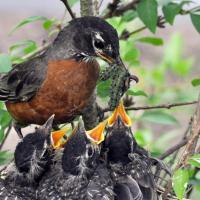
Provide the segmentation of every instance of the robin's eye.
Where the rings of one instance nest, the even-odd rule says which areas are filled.
[[[103,49],[105,47],[104,43],[100,40],[96,40],[94,43],[95,47],[99,49]]]

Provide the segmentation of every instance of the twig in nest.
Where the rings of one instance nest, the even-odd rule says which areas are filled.
[[[196,147],[194,144],[197,145],[197,140],[199,139],[200,133],[200,94],[199,97],[196,111],[193,118],[191,130],[191,133],[188,139],[188,141],[181,157],[181,158],[177,164],[174,171],[178,170],[178,169],[187,165],[187,162],[190,156],[192,155],[193,151]],[[167,185],[165,192],[163,194],[163,199],[166,199],[167,196],[170,191],[171,191],[172,187],[172,180],[170,180]]]
[[[61,0],[64,4],[70,15],[72,19],[76,18],[69,5],[68,0]]]

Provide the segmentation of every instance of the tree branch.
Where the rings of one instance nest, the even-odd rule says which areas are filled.
[[[131,107],[127,107],[126,109],[127,111],[134,110],[143,110],[158,109],[171,109],[172,107],[185,106],[190,105],[197,104],[198,101],[194,101],[190,102],[186,102],[176,103],[168,104],[164,104],[153,106],[147,106]],[[108,108],[106,108],[102,110],[104,111],[102,112],[107,112],[112,111]]]
[[[131,32],[124,30],[119,38],[122,40],[126,40],[127,39],[132,35],[136,34],[148,28],[145,26],[142,27],[137,29]],[[163,16],[159,16],[158,18],[157,27],[162,28],[166,27],[165,26],[166,21],[165,21]]]
[[[94,14],[94,9],[93,0],[82,0],[80,1],[81,11],[81,16],[93,16]]]
[[[163,160],[164,159],[178,150],[187,144],[188,140],[186,139],[181,140],[178,144],[177,144],[174,146],[170,148],[159,157],[159,159]]]
[[[68,0],[61,0],[64,4],[70,15],[73,20],[75,17],[75,16],[71,9],[69,5]]]
[[[132,9],[136,9],[137,2],[138,4],[140,0],[132,0],[131,2],[124,4],[119,7],[118,6],[118,5],[120,1],[118,0],[113,0],[113,3],[112,3],[108,5],[108,9],[109,11],[102,17],[105,19],[110,18],[114,16],[118,16],[123,14],[125,12]]]

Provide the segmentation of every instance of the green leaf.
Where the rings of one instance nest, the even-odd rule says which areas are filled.
[[[160,111],[147,111],[143,114],[142,119],[143,119],[147,121],[155,123],[164,124],[171,125],[176,124],[178,123],[175,117],[167,113]]]
[[[0,154],[0,165],[3,165],[8,163],[10,159],[11,160],[13,156],[13,154],[7,151],[1,151]]]
[[[30,17],[29,17],[21,21],[11,30],[10,34],[11,34],[18,29],[22,27],[23,27],[23,26],[36,21],[44,21],[48,20],[48,18],[43,16],[32,16]]]
[[[196,78],[198,79],[193,79],[192,82],[191,82],[194,87],[199,86],[200,84],[200,78]]]
[[[133,89],[129,89],[127,92],[128,95],[135,96],[141,96],[148,97],[148,96],[145,92],[141,90],[135,91]]]
[[[0,124],[2,129],[3,127],[3,129],[7,127],[8,127],[8,126],[10,123],[12,119],[10,115],[7,111],[3,110],[0,110]]]
[[[4,129],[1,128],[0,131],[0,143],[1,143],[4,137]]]
[[[73,6],[77,1],[78,0],[68,0],[70,6]]]
[[[53,25],[55,20],[53,19],[49,19],[47,20],[43,23],[43,27],[45,30],[49,30]]]
[[[189,175],[188,171],[183,169],[180,169],[176,171],[173,176],[172,181],[173,188],[175,192],[175,193],[179,200],[182,200],[184,196],[185,191],[187,187],[189,179]]]
[[[110,93],[110,80],[106,80],[108,81],[103,81],[98,84],[97,88],[97,92],[98,96],[102,97],[103,98],[108,97]]]
[[[11,70],[12,68],[12,62],[10,56],[6,54],[0,54],[0,73],[5,72],[7,72]]]
[[[149,130],[137,130],[134,134],[134,136],[137,142],[140,146],[145,146],[151,144],[153,140],[153,135],[151,131]]]
[[[25,40],[18,42],[13,45],[9,48],[10,53],[12,57],[12,59],[15,58],[15,59],[22,56],[21,54],[24,54],[25,55],[33,52],[37,50],[37,45],[35,41],[29,40]]]
[[[200,33],[200,15],[195,14],[191,13],[190,16],[193,24],[197,31]]]
[[[144,38],[140,38],[136,41],[139,41],[145,43],[151,44],[157,46],[162,46],[164,43],[162,38],[150,37],[142,37]]]
[[[137,10],[139,17],[148,28],[154,33],[155,33],[157,25],[158,12],[157,9],[158,5],[156,0],[141,0],[138,5],[137,8]]]
[[[128,11],[127,11],[123,14],[122,19],[122,21],[127,22],[131,21],[137,17],[138,15],[136,11],[134,10],[130,10]]]
[[[179,14],[180,10],[181,12],[181,4],[174,3],[170,3],[168,4],[163,7],[163,11],[166,21],[170,23],[172,26],[176,15]]]
[[[193,155],[188,161],[188,163],[198,168],[200,168],[200,154],[195,154],[197,155]]]

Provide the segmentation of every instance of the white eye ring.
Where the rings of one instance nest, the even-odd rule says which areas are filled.
[[[103,42],[104,43],[105,42],[100,33],[98,32],[94,32],[94,37],[95,35],[96,40],[99,40]]]

